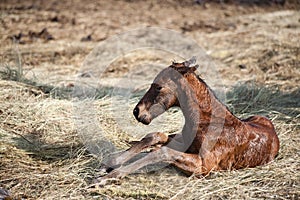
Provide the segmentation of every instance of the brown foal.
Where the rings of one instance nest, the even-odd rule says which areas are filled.
[[[121,178],[147,165],[162,162],[172,164],[188,174],[203,175],[207,174],[213,170],[227,170],[258,166],[272,161],[277,154],[279,149],[279,140],[273,126],[272,122],[267,118],[260,116],[253,116],[247,119],[242,120],[233,115],[215,96],[211,90],[201,78],[194,73],[199,65],[195,65],[195,58],[181,63],[174,63],[160,72],[154,80],[149,89],[134,109],[133,113],[136,119],[144,124],[148,125],[155,118],[170,108],[175,106],[180,107],[185,118],[185,124],[181,134],[168,135],[164,133],[158,132],[148,134],[140,141],[134,143],[131,148],[118,154],[107,163],[105,169],[108,173],[107,175],[99,178],[100,184],[105,183],[107,179]],[[131,163],[123,165],[136,155],[150,147],[154,149],[143,157]]]

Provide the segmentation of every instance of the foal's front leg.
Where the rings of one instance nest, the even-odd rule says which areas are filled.
[[[156,132],[148,134],[140,141],[136,142],[127,150],[116,155],[106,163],[104,165],[101,170],[105,170],[107,172],[109,172],[118,167],[138,154],[144,150],[154,145],[167,143],[169,139],[169,135],[159,132]]]
[[[119,168],[114,170],[107,175],[98,179],[98,183],[101,185],[106,184],[106,181],[110,179],[117,179],[122,178],[127,175],[147,165],[152,164],[159,162],[165,162],[174,165],[185,172],[192,174],[202,174],[207,173],[205,167],[203,166],[202,159],[198,154],[191,154],[180,152],[165,146],[164,146],[152,152],[151,152],[144,157],[126,166],[123,166]]]

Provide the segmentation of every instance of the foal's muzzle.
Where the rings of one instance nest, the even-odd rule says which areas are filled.
[[[136,120],[146,125],[150,124],[151,120],[147,113],[141,113],[139,108],[140,107],[136,106],[133,111],[133,115],[135,116]]]

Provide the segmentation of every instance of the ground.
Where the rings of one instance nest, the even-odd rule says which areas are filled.
[[[198,4],[193,1],[132,1],[128,0],[104,1],[16,1],[0,1],[1,16],[0,37],[1,44],[0,77],[0,189],[6,189],[12,198],[22,199],[183,199],[298,199],[300,195],[300,150],[299,146],[300,138],[300,88],[300,3],[296,1],[288,1],[283,5],[274,3],[250,4],[233,1],[222,3],[215,1]],[[170,165],[151,172],[133,174],[119,181],[97,188],[91,187],[92,181],[99,174],[98,169],[101,162],[112,148],[127,149],[130,141],[141,138],[145,134],[154,130],[159,130],[171,133],[180,131],[182,123],[169,123],[173,120],[182,121],[180,112],[173,110],[147,128],[137,122],[132,118],[131,110],[161,67],[167,66],[173,60],[179,60],[193,56],[184,46],[193,40],[205,54],[205,59],[198,59],[200,76],[220,95],[225,94],[219,98],[240,118],[256,114],[264,115],[270,118],[274,124],[281,143],[279,154],[274,161],[264,166],[240,170],[221,172],[214,172],[204,178],[187,177]],[[135,47],[140,41],[157,45],[165,41],[166,51],[155,49],[136,49],[130,52],[123,51],[131,45]],[[155,31],[152,27],[160,27],[158,34],[163,33],[159,40],[150,40]],[[174,31],[181,40],[175,41],[168,30]],[[82,88],[83,82],[96,90],[89,91]],[[131,36],[128,32],[141,29],[142,33]],[[122,94],[126,99],[126,108],[124,103],[117,94]],[[175,49],[179,54],[167,51]],[[129,122],[134,128],[126,127]],[[128,97],[127,91],[134,91]],[[133,79],[133,82],[121,82]],[[123,44],[115,49],[116,44]]]

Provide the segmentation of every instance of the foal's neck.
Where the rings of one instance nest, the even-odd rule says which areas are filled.
[[[208,125],[212,123],[216,124],[229,125],[239,124],[240,120],[231,113],[225,105],[218,100],[210,88],[206,84],[205,82],[194,74],[187,74],[185,81],[181,82],[185,85],[181,85],[183,95],[180,106],[184,115],[186,125],[199,124],[197,125],[203,126]]]

